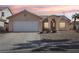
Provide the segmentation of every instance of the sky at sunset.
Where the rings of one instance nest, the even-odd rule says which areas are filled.
[[[71,15],[74,14],[75,12],[79,12],[79,5],[10,5],[8,6],[14,14],[17,13],[25,9],[33,13],[37,14],[37,15],[52,15],[52,14],[57,14],[57,15],[66,15],[67,17],[71,18]],[[4,7],[8,5],[3,6]],[[1,7],[2,7],[2,6]]]

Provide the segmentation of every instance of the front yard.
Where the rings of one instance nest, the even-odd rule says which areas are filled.
[[[6,33],[0,34],[0,52],[37,52],[35,51],[39,52],[79,52],[79,40],[78,42],[79,38],[79,33],[71,32],[61,32],[63,33],[59,32],[57,33],[51,33],[45,34],[31,33]],[[72,47],[72,44],[76,44],[78,45],[73,45]],[[77,42],[78,43],[73,43],[73,42]],[[47,41],[45,40],[43,39],[47,39]],[[71,48],[72,48],[74,49],[69,49]],[[68,48],[68,51],[65,50],[67,50]],[[66,40],[67,38],[67,42]],[[42,51],[41,50],[42,48]]]
[[[67,39],[74,40],[79,40],[79,33],[72,31],[59,31],[61,32],[54,33],[42,34],[41,35],[42,38],[45,39],[51,39],[56,40],[61,39],[59,40],[63,39]]]

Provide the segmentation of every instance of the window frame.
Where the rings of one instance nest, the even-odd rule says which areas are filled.
[[[3,11],[1,16],[4,17],[4,13]]]
[[[59,28],[62,29],[66,27],[66,23],[64,22],[60,22],[59,24]],[[60,25],[65,25],[63,26]]]
[[[44,28],[47,29],[49,28],[49,23],[48,22],[44,22]]]

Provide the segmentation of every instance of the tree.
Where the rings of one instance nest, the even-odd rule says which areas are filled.
[[[73,27],[75,31],[76,29],[76,19],[79,19],[79,13],[75,13],[72,17],[74,20],[74,24]]]

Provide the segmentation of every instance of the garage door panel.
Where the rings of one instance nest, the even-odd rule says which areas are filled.
[[[27,22],[23,21],[16,21],[13,26],[13,31],[38,31],[38,22],[36,21],[25,21]]]

